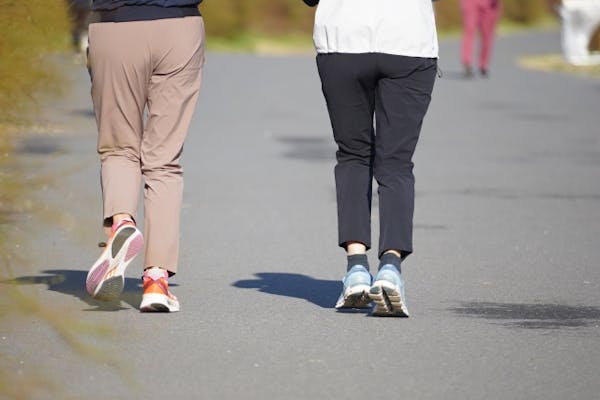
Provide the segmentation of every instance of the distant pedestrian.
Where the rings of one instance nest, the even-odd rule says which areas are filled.
[[[98,152],[100,156],[104,227],[110,230],[106,248],[90,270],[86,282],[88,292],[95,298],[109,300],[117,299],[124,287],[124,273],[127,266],[142,249],[146,238],[141,311],[178,311],[181,305],[168,289],[168,278],[176,273],[178,265],[180,217],[183,186],[183,172],[180,162],[184,143],[199,93],[204,56],[204,22],[198,10],[199,0],[94,0],[92,20],[89,29],[89,65],[92,82],[92,97],[98,128]],[[144,205],[144,236],[136,226],[137,206],[142,186]]]
[[[88,19],[90,12],[90,8],[91,0],[68,0],[67,2],[71,25],[71,40],[74,49],[79,52],[86,52],[87,47],[88,38],[87,40]]]
[[[315,18],[314,39],[317,51],[317,65],[338,151],[335,172],[338,218],[338,243],[347,253],[347,270],[336,308],[367,308],[374,301],[373,316],[408,316],[400,263],[412,252],[414,196],[413,155],[430,101],[437,72],[438,45],[433,6],[429,0],[388,0],[366,1],[331,0],[303,0],[310,6],[318,5]],[[366,253],[371,247],[371,200],[373,177],[378,183],[380,234],[378,252],[379,268],[375,278],[371,276]]]
[[[476,33],[479,33],[480,39],[480,43],[478,65],[480,74],[485,77],[488,76],[496,26],[501,14],[501,7],[500,0],[461,0],[460,4],[462,15],[463,32],[461,46],[461,59],[464,69],[465,77],[469,78],[474,76],[473,69],[473,50]]]

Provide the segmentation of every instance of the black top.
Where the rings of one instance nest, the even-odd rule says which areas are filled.
[[[91,9],[94,11],[90,22],[121,22],[151,20],[192,16],[201,16],[198,7],[202,0],[93,0]]]
[[[196,6],[203,0],[92,0],[92,10],[110,10],[125,6],[139,6],[150,5],[164,7]]]

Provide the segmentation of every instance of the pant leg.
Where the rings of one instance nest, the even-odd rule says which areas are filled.
[[[360,242],[371,248],[371,229],[370,224],[371,210],[373,143],[374,132],[373,119],[375,96],[375,59],[373,54],[336,54],[318,54],[317,63],[334,135],[338,148],[336,155],[335,177],[337,198],[338,226],[338,243],[343,248],[347,242]]]
[[[473,61],[473,47],[477,26],[477,0],[461,0],[460,4],[462,16],[462,22],[463,30],[461,42],[461,61],[464,66],[472,67]]]
[[[141,163],[144,182],[145,235],[146,241],[145,267],[157,266],[166,269],[173,274],[177,272],[179,249],[180,216],[183,188],[183,170],[180,162],[184,143],[196,104],[201,84],[201,75],[204,58],[204,24],[201,17],[186,17],[149,21],[149,34],[153,48],[154,70],[149,81],[148,106],[148,118],[141,146]]]
[[[482,8],[481,25],[481,49],[479,63],[479,69],[488,70],[492,52],[496,25],[501,14],[501,6],[499,0],[485,0],[486,2],[485,7]]]
[[[124,22],[122,23],[92,23],[89,28],[89,67],[92,84],[91,91],[98,129],[98,152],[100,156],[104,224],[110,226],[113,214],[124,213],[136,216],[141,184],[140,157],[140,148],[143,131],[143,116],[147,95],[147,83],[151,73],[149,46],[142,45],[145,41],[146,32],[138,23]]]
[[[374,176],[378,183],[380,225],[379,256],[388,250],[398,250],[404,258],[413,251],[412,242],[414,203],[414,180],[412,159],[420,133],[423,120],[429,105],[437,71],[437,59],[432,59],[380,54],[379,57],[382,76],[378,83],[376,101],[376,129],[374,171]]]

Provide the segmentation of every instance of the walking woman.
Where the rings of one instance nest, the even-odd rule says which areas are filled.
[[[107,246],[88,273],[86,284],[90,296],[105,300],[117,299],[123,289],[125,268],[142,249],[146,240],[141,311],[179,311],[179,300],[169,291],[168,278],[176,273],[178,265],[180,215],[183,186],[183,171],[179,161],[199,92],[204,55],[204,25],[198,9],[199,0],[94,0],[92,4],[92,22],[89,27],[89,66],[92,83],[92,97],[98,129],[98,152],[100,156],[104,225],[109,231]],[[144,235],[136,226],[137,205],[142,187],[144,206]]]
[[[460,4],[462,15],[463,33],[461,45],[461,59],[465,73],[465,77],[469,78],[473,76],[473,50],[476,33],[480,34],[480,43],[478,65],[480,74],[486,78],[488,75],[496,26],[501,14],[501,7],[500,0],[461,0]]]
[[[335,307],[340,308],[366,308],[374,301],[373,316],[408,316],[400,263],[412,252],[414,196],[413,155],[430,101],[437,72],[438,44],[432,0],[387,0],[367,1],[345,0],[303,0],[307,5],[317,5],[313,38],[318,53],[317,64],[335,140],[338,146],[335,171],[338,217],[338,243],[347,253],[347,272],[343,280],[343,290]],[[378,247],[379,267],[375,279],[371,276],[366,253],[371,247],[371,200],[373,177],[378,184],[380,230]]]

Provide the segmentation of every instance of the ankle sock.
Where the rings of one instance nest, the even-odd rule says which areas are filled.
[[[355,255],[351,255],[347,256],[347,271],[351,271],[349,270],[356,265],[360,265],[364,266],[367,270],[369,270],[368,259],[366,254],[357,254]]]
[[[168,273],[166,270],[156,267],[151,267],[144,270],[143,276],[151,277],[154,281],[155,280],[162,278],[168,279]]]
[[[379,269],[380,269],[385,265],[386,265],[390,264],[395,266],[398,270],[398,272],[401,272],[401,258],[392,253],[386,253],[381,256],[380,260]]]
[[[113,223],[111,228],[113,232],[117,230],[120,226],[128,222],[134,224],[135,226],[135,222],[130,218],[124,218],[117,222]]]

